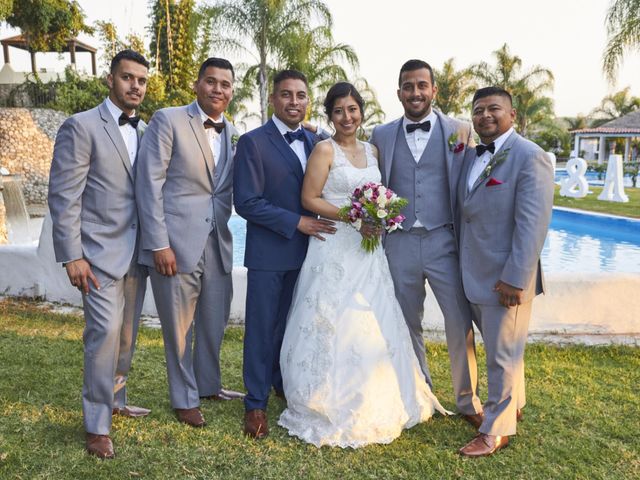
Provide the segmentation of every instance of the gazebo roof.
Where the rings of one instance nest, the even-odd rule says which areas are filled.
[[[5,38],[0,40],[0,44],[24,50],[30,51],[29,48],[28,43],[24,35],[20,34],[12,37]],[[80,41],[76,38],[68,38],[66,44],[61,51],[66,52],[70,52],[70,45],[73,44],[76,52],[85,52],[96,53],[97,49],[85,43]]]
[[[640,108],[628,114],[605,123],[598,127],[573,130],[569,133],[580,134],[614,135],[617,134],[640,134]]]

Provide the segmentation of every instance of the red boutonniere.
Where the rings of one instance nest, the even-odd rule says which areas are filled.
[[[491,177],[487,183],[486,184],[487,187],[495,186],[503,184],[505,182],[503,182],[492,177]]]
[[[453,152],[455,154],[459,153],[464,150],[464,145],[463,143],[459,143],[454,147]]]

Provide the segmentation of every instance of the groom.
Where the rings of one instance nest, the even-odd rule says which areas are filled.
[[[237,213],[247,220],[245,264],[248,270],[245,327],[243,374],[246,389],[244,429],[245,434],[260,440],[268,435],[266,411],[270,389],[274,388],[277,396],[285,398],[279,364],[280,350],[294,287],[306,254],[309,234],[323,240],[322,234],[336,232],[332,222],[310,216],[301,206],[302,181],[308,157],[313,147],[315,136],[300,127],[309,103],[307,79],[300,71],[284,70],[275,75],[270,100],[274,113],[270,121],[240,138],[235,159],[234,182],[234,203]]]
[[[465,155],[463,172],[458,190],[458,223],[460,227],[460,262],[465,292],[482,335],[486,352],[488,387],[488,397],[478,435],[459,451],[463,455],[473,457],[490,455],[508,444],[510,435],[516,434],[516,424],[525,403],[524,354],[533,297],[543,292],[543,280],[540,256],[551,217],[554,188],[554,174],[552,165],[541,148],[517,134],[512,128],[515,115],[510,94],[497,86],[477,90],[473,98],[472,117],[474,128],[483,142]]]
[[[454,227],[455,194],[464,153],[473,142],[469,125],[450,118],[431,107],[437,91],[432,68],[425,61],[409,60],[401,67],[397,95],[404,108],[404,117],[377,127],[372,132],[371,141],[379,150],[383,183],[410,202],[403,212],[407,216],[402,229],[386,237],[385,246],[396,295],[402,309],[422,371],[428,384],[433,386],[426,360],[422,324],[426,280],[429,284],[443,313],[453,384],[457,407],[467,421],[478,424],[482,408],[477,393],[477,372],[471,312],[462,288]]]

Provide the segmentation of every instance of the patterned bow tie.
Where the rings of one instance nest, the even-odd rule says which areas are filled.
[[[289,144],[296,140],[299,140],[304,142],[304,134],[302,130],[303,129],[299,129],[295,131],[286,132],[284,135],[285,140],[286,139]]]
[[[426,132],[429,132],[431,127],[431,123],[428,119],[427,121],[420,123],[416,123],[408,124],[406,125],[406,129],[407,133],[411,133],[415,131],[416,130],[420,129]]]
[[[128,117],[125,113],[122,113],[118,120],[119,126],[122,126],[127,124],[128,122],[135,130],[140,120],[139,116]]]
[[[210,119],[207,119],[203,124],[205,130],[210,128],[214,128],[217,133],[219,134],[224,130],[225,126],[224,122],[214,122]]]
[[[495,146],[494,142],[492,142],[487,145],[480,144],[475,146],[477,156],[480,156],[486,152],[484,151],[489,151],[492,155],[495,151]]]

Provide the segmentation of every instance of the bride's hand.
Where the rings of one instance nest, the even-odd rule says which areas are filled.
[[[363,238],[378,237],[382,235],[382,229],[381,227],[363,223],[359,231]]]

